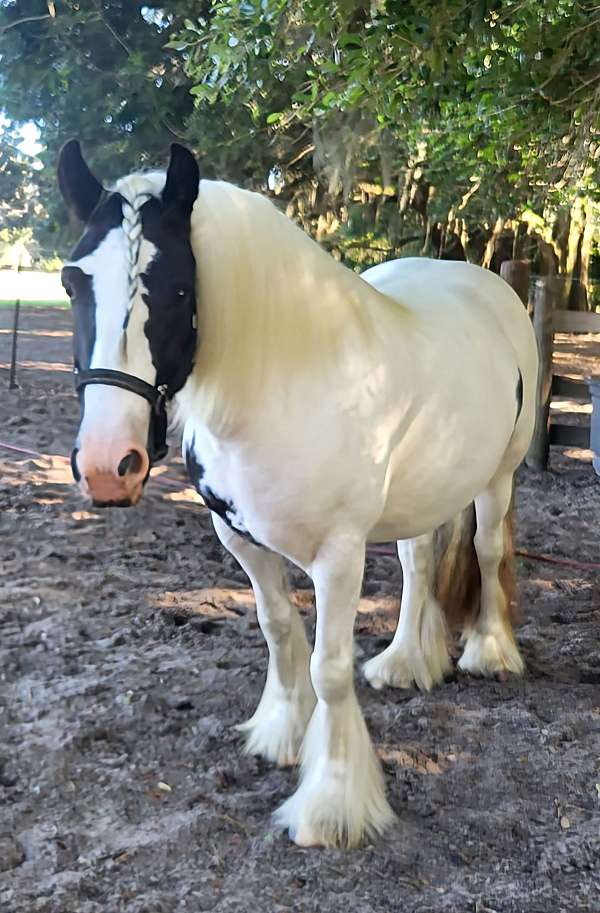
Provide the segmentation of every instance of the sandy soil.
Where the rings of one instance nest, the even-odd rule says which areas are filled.
[[[352,852],[299,850],[271,826],[270,811],[293,790],[297,774],[242,755],[234,725],[251,714],[262,688],[267,658],[244,575],[212,535],[209,515],[189,492],[177,491],[182,465],[174,458],[134,511],[95,511],[82,505],[62,456],[69,452],[78,417],[69,374],[68,312],[39,311],[25,315],[19,391],[7,391],[10,313],[0,311],[0,441],[47,454],[42,459],[0,448],[0,910],[5,913],[193,913],[204,910],[321,913],[551,913],[600,910],[600,585],[594,571],[518,559],[523,620],[518,635],[529,669],[522,681],[478,681],[458,673],[431,694],[395,691],[373,692],[359,679],[359,697],[384,766],[389,797],[399,819],[385,840]],[[521,550],[586,562],[599,562],[600,481],[591,470],[589,452],[553,453],[551,471],[542,476],[522,470],[519,477],[517,543]],[[388,641],[398,609],[401,575],[394,557],[370,555],[357,629],[360,654],[370,657]],[[575,377],[598,365],[598,341],[564,340],[560,350]],[[314,618],[308,579],[292,568],[291,583],[309,626]]]

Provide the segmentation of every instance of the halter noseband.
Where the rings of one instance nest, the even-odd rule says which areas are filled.
[[[117,370],[102,368],[84,370],[74,369],[75,388],[78,393],[89,385],[100,385],[115,386],[142,397],[150,404],[151,408],[147,447],[151,464],[165,457],[168,451],[166,440],[168,421],[166,411],[166,402],[170,398],[168,388],[166,384],[154,386],[132,375]]]

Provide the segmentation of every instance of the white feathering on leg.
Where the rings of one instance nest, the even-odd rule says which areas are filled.
[[[382,833],[393,822],[395,817],[385,797],[383,774],[356,698],[353,691],[338,712],[344,716],[339,728],[343,733],[344,755],[333,760],[329,759],[325,750],[328,740],[327,708],[323,703],[318,703],[308,727],[302,749],[301,780],[298,789],[274,814],[276,825],[289,830],[292,839],[300,846],[351,847],[358,845],[365,833],[372,838]]]

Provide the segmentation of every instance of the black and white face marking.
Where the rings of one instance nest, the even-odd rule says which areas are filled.
[[[144,326],[144,331],[149,343],[152,360],[156,370],[156,386],[166,384],[171,395],[177,393],[184,385],[193,368],[197,342],[196,325],[196,265],[191,246],[189,222],[185,224],[170,221],[168,210],[162,202],[154,198],[145,204],[142,211],[143,236],[154,245],[156,252],[142,276],[144,290],[141,295],[148,309],[148,318]]]
[[[77,480],[82,460],[86,463],[85,482],[91,492],[94,476],[102,476],[102,489],[111,493],[98,501],[127,503],[126,495],[116,498],[121,482],[112,486],[106,481],[111,473],[121,478],[131,466],[139,468],[143,482],[147,477],[149,444],[152,440],[149,403],[129,384],[125,389],[103,381],[106,374],[125,374],[155,388],[164,387],[169,398],[183,387],[193,367],[196,348],[196,267],[190,240],[192,208],[198,192],[199,172],[192,154],[174,144],[165,180],[159,173],[133,175],[118,182],[113,192],[106,192],[84,163],[78,143],[72,141],[64,146],[59,161],[59,186],[68,205],[87,226],[63,272],[63,283],[73,304],[74,362],[79,372],[96,371],[95,383],[81,390],[82,417],[73,469]],[[98,384],[98,368],[105,373]],[[129,447],[118,459],[117,450]]]
[[[155,386],[167,385],[171,395],[181,390],[192,369],[196,347],[196,265],[190,238],[192,208],[198,192],[199,176],[198,167],[190,152],[174,145],[164,187],[159,196],[153,196],[140,206],[141,233],[140,260],[141,297],[147,308],[147,317],[143,324],[156,374]],[[93,258],[111,231],[122,226],[125,200],[119,192],[107,193],[101,189],[94,207],[89,215],[84,234],[73,251],[70,264],[63,270],[63,284],[73,304],[75,363],[82,370],[91,366],[97,330],[95,285],[94,276],[84,269],[94,268]],[[71,200],[72,193],[64,188],[66,181],[63,170],[60,184],[67,199]],[[128,323],[129,309],[134,302],[129,302],[124,314],[123,324]],[[85,206],[82,202],[77,208],[78,213],[86,212]],[[126,180],[120,183],[125,191]],[[110,309],[117,310],[113,301]]]
[[[93,275],[86,272],[77,262],[91,256],[100,246],[110,232],[119,228],[122,222],[122,199],[118,193],[103,193],[86,226],[84,233],[71,254],[70,263],[64,267],[61,276],[62,284],[71,302],[73,326],[73,345],[74,365],[77,370],[85,370],[90,367],[96,339],[96,302],[94,288]]]

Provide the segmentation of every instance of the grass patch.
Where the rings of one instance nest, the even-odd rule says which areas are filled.
[[[59,300],[47,300],[36,299],[32,300],[21,300],[21,309],[32,308],[55,308],[68,309],[69,305],[69,301]],[[14,299],[8,300],[0,299],[0,309],[14,308],[15,303]]]
[[[23,307],[66,307],[70,304],[61,284],[59,272],[50,273],[37,270],[19,272],[12,270],[4,270],[0,271],[0,309],[13,308],[15,300],[19,299]]]

